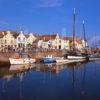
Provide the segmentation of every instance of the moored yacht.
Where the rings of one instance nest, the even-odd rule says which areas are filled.
[[[88,60],[89,59],[88,55],[79,53],[73,52],[71,54],[70,52],[67,56],[67,59],[72,60],[79,60],[83,59],[84,60]]]
[[[71,49],[67,56],[67,59],[70,60],[88,60],[89,58],[87,54],[82,54],[79,52],[77,52],[77,50],[75,42],[76,38],[75,39],[76,33],[76,19],[75,8],[74,8],[73,21],[73,34],[72,47],[72,52]],[[87,47],[86,42],[85,31],[85,27],[84,22],[83,20],[83,31],[85,44],[84,48],[86,49],[86,45]]]

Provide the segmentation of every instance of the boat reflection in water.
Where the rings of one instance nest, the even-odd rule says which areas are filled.
[[[23,71],[34,68],[35,66],[35,64],[28,64],[24,65],[11,65],[9,70],[12,71]]]
[[[65,65],[57,64],[45,64],[41,63],[29,66],[27,64],[26,66],[20,65],[19,67],[19,65],[2,68],[0,68],[0,100],[42,100],[82,100],[99,100],[100,98],[100,77],[99,79],[100,73],[100,62],[98,61],[94,62],[82,63],[64,64]]]

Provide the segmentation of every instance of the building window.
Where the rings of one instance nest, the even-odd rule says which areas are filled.
[[[18,46],[20,49],[21,46],[19,42]]]
[[[13,44],[13,40],[11,40],[12,45]]]
[[[23,38],[23,41],[25,41],[25,38]]]
[[[59,40],[59,43],[61,43],[61,40]]]
[[[19,36],[18,39],[19,42],[21,40]]]
[[[1,41],[1,45],[3,43],[2,39]]]
[[[5,40],[5,44],[7,44],[7,40]]]

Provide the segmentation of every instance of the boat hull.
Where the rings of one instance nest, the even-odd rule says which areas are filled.
[[[44,63],[52,63],[56,62],[56,60],[52,58],[43,58],[42,61]]]
[[[61,58],[56,58],[56,63],[66,63],[70,60],[67,59]]]
[[[55,61],[58,63],[61,63],[68,62],[68,60],[59,60],[61,59]]]
[[[95,54],[89,55],[89,60],[91,61],[100,60],[100,54],[96,53],[98,54]]]
[[[81,56],[67,56],[67,59],[72,60],[76,60],[83,59],[87,59],[87,57]]]
[[[55,61],[57,62],[55,63],[67,64],[72,63],[76,63],[85,61],[85,59],[76,59],[72,60],[66,59],[59,59]]]
[[[19,59],[9,58],[10,64],[19,64],[17,65],[24,64],[31,64],[35,62],[35,59],[27,59],[29,58],[23,59]]]
[[[100,58],[90,57],[89,60],[92,61],[100,60]]]

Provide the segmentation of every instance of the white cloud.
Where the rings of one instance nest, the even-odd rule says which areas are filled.
[[[39,0],[38,8],[39,7],[59,7],[63,5],[64,1],[65,0]]]

